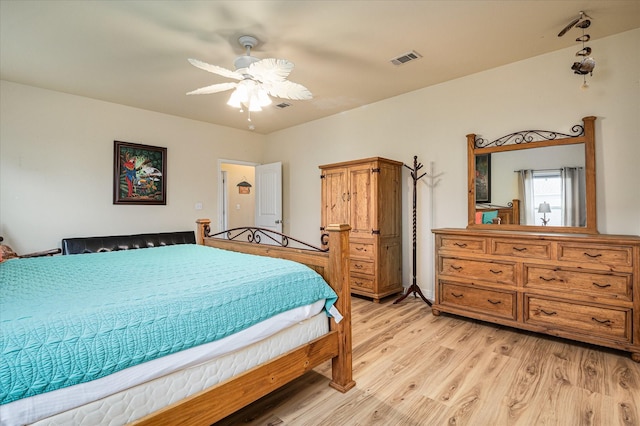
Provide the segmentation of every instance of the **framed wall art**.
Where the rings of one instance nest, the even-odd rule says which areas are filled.
[[[114,141],[114,153],[113,204],[166,205],[166,148],[118,141]]]
[[[476,163],[475,168],[476,175],[475,178],[475,189],[476,203],[491,203],[491,154],[484,154],[482,155],[476,155],[475,158]]]

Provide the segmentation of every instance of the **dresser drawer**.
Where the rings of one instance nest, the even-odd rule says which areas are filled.
[[[355,276],[350,276],[350,284],[352,289],[357,290],[373,291],[374,285],[374,278],[366,278]]]
[[[370,275],[374,275],[374,263],[372,262],[364,261],[355,259],[351,261],[350,270],[352,273],[356,273]]]
[[[624,246],[619,246],[613,247],[607,246],[570,244],[562,243],[558,243],[558,259],[563,261],[586,262],[595,262],[604,264],[626,266],[633,266],[633,251],[632,247]]]
[[[566,302],[536,297],[525,296],[525,323],[546,327],[552,330],[572,331],[610,340],[615,339],[622,339],[626,341],[631,341],[631,309],[616,309],[585,305],[572,302]]]
[[[440,241],[440,250],[449,251],[473,253],[486,253],[486,239],[480,238],[462,237],[442,235]]]
[[[556,291],[560,294],[566,295],[567,293],[586,294],[605,298],[632,301],[632,274],[621,274],[578,271],[559,268],[525,265],[524,282],[525,287]]]
[[[365,243],[354,242],[350,242],[350,256],[356,258],[365,259],[369,259],[373,260],[374,256],[374,245]]]
[[[551,259],[551,242],[537,242],[514,240],[493,240],[492,245],[492,254],[498,255],[540,259]]]
[[[516,316],[515,307],[516,293],[514,292],[492,290],[466,286],[447,282],[440,282],[440,304],[474,310],[494,316],[515,320]]]
[[[490,262],[475,260],[463,259],[444,257],[440,257],[440,273],[444,275],[476,279],[499,283],[505,283],[510,284],[514,283],[514,273],[515,265],[511,263],[501,262]]]

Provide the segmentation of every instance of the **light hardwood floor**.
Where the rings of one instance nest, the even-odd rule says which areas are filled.
[[[391,297],[378,304],[353,296],[353,357],[355,388],[344,395],[329,387],[330,367],[329,362],[222,421],[216,425],[453,425],[557,425],[562,426],[585,425],[640,425],[640,364],[633,362],[626,353],[446,315],[435,317],[423,301],[410,296],[395,306]]]

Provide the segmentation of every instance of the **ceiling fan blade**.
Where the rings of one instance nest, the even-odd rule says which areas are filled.
[[[570,22],[564,29],[563,27],[562,31],[558,34],[558,37],[561,37],[575,25],[579,22],[581,18],[579,17]]]
[[[293,69],[295,64],[287,60],[283,59],[266,58],[256,62],[250,65],[247,72],[255,79],[263,83],[270,82],[280,82],[285,81]]]
[[[236,88],[239,83],[232,82],[224,83],[216,84],[200,88],[187,93],[187,95],[210,94],[216,93]]]
[[[279,82],[265,83],[261,86],[272,96],[284,99],[299,100],[309,100],[313,98],[312,93],[305,87],[297,83],[286,80]]]
[[[242,80],[244,77],[239,73],[219,66],[213,65],[194,59],[188,59],[189,62],[196,67],[212,73],[217,74],[229,78],[238,80]]]

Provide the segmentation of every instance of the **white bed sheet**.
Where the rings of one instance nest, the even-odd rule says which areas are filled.
[[[94,381],[19,400],[0,406],[0,425],[7,426],[30,424],[44,419],[41,424],[99,424],[123,424],[137,419],[162,407],[215,384],[324,334],[328,331],[328,321],[323,309],[325,300],[282,313],[240,332],[217,341],[164,357],[127,369]],[[175,389],[159,391],[152,383],[169,376],[168,383],[184,384],[182,392]],[[259,349],[259,342],[277,335],[271,345],[277,347],[269,349],[269,342],[263,349]],[[245,359],[243,365],[233,366],[226,365],[235,359]],[[246,348],[245,355],[239,358],[233,353]],[[310,329],[304,332],[304,324],[308,324]],[[87,408],[82,410],[73,410],[79,407]],[[106,421],[107,415],[114,420]]]

